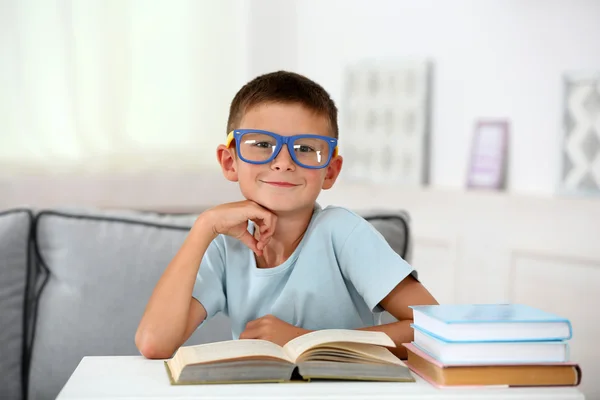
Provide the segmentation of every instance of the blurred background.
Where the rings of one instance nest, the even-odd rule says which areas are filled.
[[[284,69],[301,73],[323,85],[339,107],[341,152],[346,159],[339,183],[320,197],[321,205],[336,204],[359,210],[407,210],[412,218],[413,262],[425,284],[441,302],[522,302],[570,317],[574,327],[572,358],[584,366],[584,390],[600,399],[600,386],[586,379],[600,372],[596,339],[600,334],[600,323],[593,307],[600,303],[600,0],[460,0],[438,1],[412,0],[226,0],[156,0],[22,1],[0,0],[0,210],[16,207],[97,207],[192,213],[212,205],[241,198],[236,186],[223,180],[216,162],[215,147],[224,140],[229,103],[240,86],[259,74]]]
[[[215,161],[215,148],[224,138],[229,102],[241,85],[259,74],[280,69],[296,71],[316,80],[328,90],[340,109],[342,146],[348,151],[343,178],[378,181],[384,169],[396,186],[462,190],[469,182],[477,122],[490,120],[507,123],[505,189],[512,194],[552,197],[563,191],[566,141],[574,123],[567,126],[567,81],[588,75],[591,94],[574,105],[596,116],[600,107],[598,88],[600,65],[600,3],[594,0],[554,1],[310,1],[233,0],[223,1],[5,1],[1,2],[0,124],[1,206],[74,202],[155,207],[194,206],[205,202],[204,185],[222,185]],[[387,141],[392,141],[391,159],[402,159],[403,150],[414,159],[382,169],[372,162]],[[569,192],[599,192],[600,168],[597,162],[588,177],[577,176],[585,190]],[[576,144],[598,150],[598,136],[592,135]],[[374,147],[368,155],[351,150],[370,145]],[[356,139],[354,133],[370,135],[368,141]],[[114,190],[125,179],[128,191]],[[411,170],[409,178],[402,178],[402,166]],[[402,139],[404,132],[413,133],[417,139]],[[33,197],[26,186],[34,181],[35,193]]]

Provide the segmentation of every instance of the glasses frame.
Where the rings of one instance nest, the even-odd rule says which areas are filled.
[[[226,147],[229,148],[234,140],[236,144],[236,153],[241,160],[247,163],[258,165],[269,163],[275,159],[285,144],[289,153],[294,162],[301,167],[311,169],[319,169],[326,168],[330,163],[332,158],[338,155],[338,139],[327,136],[312,134],[303,134],[288,136],[282,136],[273,132],[263,130],[251,129],[236,129],[228,133]],[[326,163],[321,166],[312,166],[306,165],[298,161],[292,144],[298,139],[302,139],[307,138],[320,139],[324,140],[330,144],[328,157]],[[268,135],[276,140],[276,147],[271,156],[267,159],[263,161],[255,161],[246,159],[241,155],[240,146],[242,136],[248,133],[258,133]]]

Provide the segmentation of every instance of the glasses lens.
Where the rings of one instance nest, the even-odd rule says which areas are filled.
[[[293,145],[295,156],[299,164],[312,167],[317,167],[326,165],[329,161],[330,147],[330,143],[325,140],[317,138],[299,138],[294,141]]]
[[[244,133],[240,139],[240,148],[239,150],[242,157],[247,160],[258,162],[265,161],[270,158],[276,149],[276,139],[268,135],[261,133]]]

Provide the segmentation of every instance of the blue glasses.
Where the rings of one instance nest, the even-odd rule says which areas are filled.
[[[270,162],[277,157],[283,146],[287,145],[288,150],[291,157],[296,164],[304,168],[317,169],[328,167],[330,160],[337,155],[337,139],[330,137],[311,134],[304,134],[289,136],[282,136],[269,131],[248,129],[238,129],[230,132],[227,139],[226,146],[230,147],[233,140],[235,140],[238,157],[245,162],[253,164],[265,164]]]

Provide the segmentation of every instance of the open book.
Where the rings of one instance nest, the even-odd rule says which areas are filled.
[[[385,333],[367,331],[331,329],[312,332],[292,340],[282,347],[268,341],[251,339],[226,341],[179,348],[173,357],[165,362],[171,384],[239,383],[262,382],[283,382],[298,379],[309,381],[313,379],[398,381],[414,382],[413,378],[408,367],[385,347],[395,347],[394,343]]]

